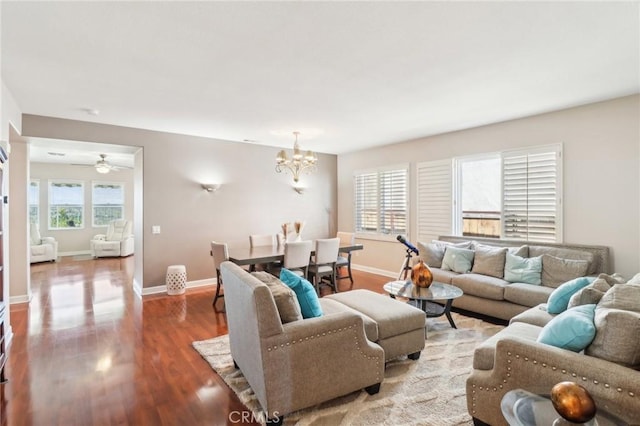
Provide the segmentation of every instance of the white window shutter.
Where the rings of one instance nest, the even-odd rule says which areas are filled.
[[[417,208],[417,241],[428,242],[442,235],[452,235],[453,201],[452,193],[453,174],[452,159],[442,160],[419,163],[416,168],[417,186],[416,192]]]
[[[503,153],[503,207],[503,238],[516,240],[531,241],[561,242],[561,182],[561,145],[556,145],[549,147],[543,147],[533,150],[511,151]]]

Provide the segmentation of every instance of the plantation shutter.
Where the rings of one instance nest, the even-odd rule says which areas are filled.
[[[503,238],[527,241],[561,242],[561,148],[559,144],[530,150],[504,152],[502,156],[503,192]]]
[[[453,174],[452,159],[419,163],[417,167],[417,241],[428,242],[442,235],[452,235],[453,204],[452,191]]]
[[[387,235],[398,234],[403,234],[407,232],[408,200],[407,192],[408,184],[408,165],[401,168],[397,167],[358,172],[354,175],[355,215],[355,232]]]

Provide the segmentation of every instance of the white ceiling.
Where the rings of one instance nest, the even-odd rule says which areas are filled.
[[[278,146],[292,146],[291,130],[302,130],[301,146],[321,152],[342,153],[594,102],[640,92],[639,2],[54,2],[2,2],[2,77],[24,113],[142,128]],[[306,139],[305,129],[320,129],[322,134]],[[97,116],[87,114],[87,108],[101,111]]]

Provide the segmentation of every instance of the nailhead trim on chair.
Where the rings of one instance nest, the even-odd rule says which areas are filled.
[[[508,358],[507,361],[506,373],[505,374],[506,378],[503,378],[502,383],[497,387],[489,387],[477,386],[478,391],[488,391],[492,390],[496,392],[498,388],[503,390],[503,384],[506,384],[511,375],[511,367],[512,359]],[[472,415],[476,414],[476,384],[472,384]],[[533,359],[532,364],[543,368],[547,368],[547,364],[543,362],[540,365],[537,360]],[[565,369],[561,369],[561,374],[569,374],[576,379],[577,373],[574,372],[570,373]],[[628,396],[634,398],[636,395],[632,390],[627,391]],[[610,389],[612,387],[608,382],[604,384],[605,389]],[[529,363],[529,358],[525,356],[521,359],[526,363]],[[621,394],[624,390],[618,386],[615,390]],[[599,385],[600,383],[597,379],[593,379],[593,385]],[[515,360],[521,360],[520,354],[515,354]],[[590,379],[584,376],[581,376],[582,381],[589,381]],[[510,357],[514,356],[511,351],[507,351],[507,356]],[[556,371],[558,367],[552,365],[551,370]]]
[[[324,336],[342,332],[352,331],[354,334],[354,338],[356,347],[362,356],[370,360],[376,360],[376,366],[380,365],[379,364],[379,358],[370,356],[364,354],[359,341],[358,336],[356,332],[356,324],[346,327],[340,328],[321,333],[303,338],[280,344],[281,345],[275,345],[267,348],[267,351],[278,350],[276,349],[287,347],[291,345],[302,343],[306,341]],[[380,381],[380,377],[379,373],[376,373],[376,379]],[[375,369],[378,371],[380,369]]]

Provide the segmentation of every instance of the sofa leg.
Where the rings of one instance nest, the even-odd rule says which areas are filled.
[[[381,383],[377,383],[377,384],[372,385],[365,388],[365,390],[369,395],[373,395],[378,393],[380,389]]]
[[[472,418],[474,426],[490,426],[490,425],[478,419],[474,418]]]
[[[408,357],[409,359],[414,360],[414,361],[419,359],[421,354],[421,351],[420,351],[409,354]]]
[[[281,426],[283,423],[284,416],[278,416],[274,418],[267,418],[265,422],[267,426],[268,425],[271,426],[271,425],[276,426]]]

